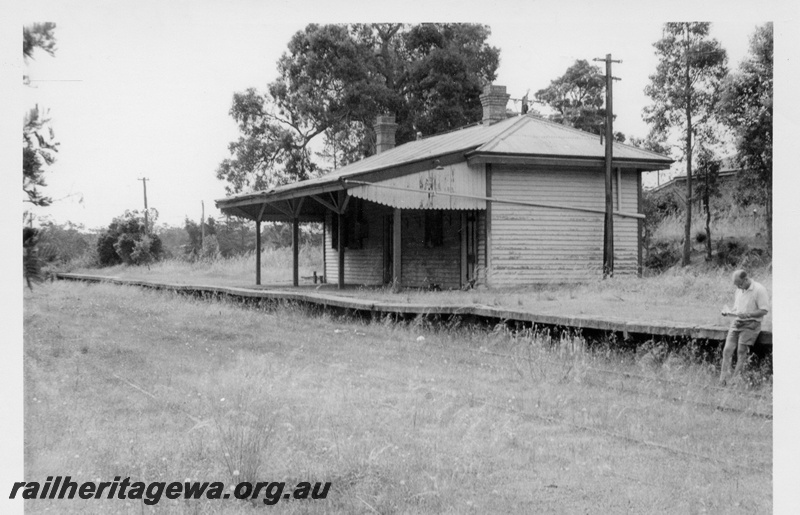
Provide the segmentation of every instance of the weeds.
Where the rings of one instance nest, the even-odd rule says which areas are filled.
[[[275,412],[270,405],[262,400],[255,401],[248,392],[243,392],[232,399],[224,399],[220,402],[228,401],[236,407],[222,410],[215,414],[214,421],[218,436],[219,452],[233,482],[257,482],[264,476],[260,473],[268,455],[268,449],[274,430]]]
[[[489,331],[466,325],[438,329],[422,318],[396,324],[389,315],[368,323],[327,316],[313,317],[283,305],[270,310],[242,309],[224,302],[207,303],[135,288],[57,283],[26,293],[26,477],[43,477],[57,466],[69,466],[104,479],[124,470],[131,475],[174,479],[287,480],[333,481],[328,501],[280,504],[281,511],[292,513],[415,512],[526,512],[533,506],[540,512],[695,512],[712,504],[720,513],[770,512],[771,500],[771,421],[749,415],[756,410],[771,410],[771,391],[768,384],[750,390],[706,388],[715,373],[673,348],[660,363],[641,369],[633,356],[615,351],[613,344],[587,346],[579,334],[498,324]],[[124,385],[74,368],[87,359],[97,368],[128,378],[164,400],[158,403]],[[197,503],[190,505],[164,505],[165,511],[250,513],[250,505]],[[57,504],[31,500],[28,510],[98,512],[96,501]],[[728,461],[738,464],[739,491],[732,490]],[[47,352],[55,343],[71,341],[56,359]],[[209,422],[200,428],[181,413],[177,407]],[[746,510],[734,505],[732,499],[747,499]],[[626,476],[640,480],[633,488]]]

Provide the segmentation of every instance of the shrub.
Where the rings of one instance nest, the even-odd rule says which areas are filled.
[[[715,260],[718,265],[735,267],[740,264],[744,255],[748,252],[749,247],[745,244],[733,239],[721,242],[718,246],[717,252],[715,256]]]
[[[679,249],[673,244],[669,242],[658,242],[649,249],[647,258],[644,264],[648,268],[659,271],[662,271],[678,263],[681,257]]]
[[[707,236],[706,232],[702,231],[697,231],[695,235],[695,241],[700,244],[704,243],[706,241],[707,237]]]
[[[130,262],[137,264],[149,264],[157,260],[159,255],[161,254],[161,243],[158,236],[153,235],[151,236],[143,236],[139,241],[135,241],[133,250],[130,254]]]
[[[159,259],[163,253],[163,246],[159,237],[154,234],[148,234],[143,217],[139,215],[138,211],[126,211],[123,215],[114,219],[107,229],[99,236],[97,245],[98,261],[101,266],[109,266],[122,263],[129,264],[148,264]]]
[[[122,260],[116,251],[115,246],[117,235],[105,232],[99,236],[97,244],[98,263],[102,266],[111,266],[122,263]]]
[[[36,247],[39,239],[39,233],[38,229],[31,227],[23,227],[23,272],[28,286],[32,291],[32,282],[41,282],[43,279],[41,264]]]
[[[67,222],[61,225],[49,220],[40,220],[41,226],[39,233],[39,255],[45,265],[53,269],[63,268],[67,263],[81,259],[86,260],[85,256],[92,256],[96,247],[97,235],[86,231],[82,225]]]

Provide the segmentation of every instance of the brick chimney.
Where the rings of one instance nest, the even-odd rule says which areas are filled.
[[[487,126],[502,120],[506,119],[506,105],[510,97],[506,92],[506,86],[497,86],[489,84],[485,86],[483,94],[479,96],[483,109],[483,118],[482,123]]]
[[[395,134],[398,126],[395,122],[395,115],[381,115],[376,118],[374,126],[376,137],[376,153],[380,153],[395,147]]]

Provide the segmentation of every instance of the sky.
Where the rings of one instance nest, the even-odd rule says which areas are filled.
[[[186,216],[198,220],[204,203],[206,215],[219,216],[213,200],[225,197],[224,183],[215,178],[216,167],[229,156],[228,144],[239,136],[229,112],[233,93],[252,87],[262,91],[277,77],[276,64],[292,35],[313,21],[365,21],[339,12],[321,20],[315,11],[288,9],[288,3],[240,2],[85,2],[32,2],[21,11],[23,23],[48,20],[56,23],[57,50],[54,58],[42,52],[20,68],[31,77],[31,87],[20,85],[19,116],[35,105],[48,110],[60,149],[56,163],[47,175],[47,194],[58,200],[51,206],[35,213],[93,228],[104,226],[127,209],[143,209],[144,195],[142,178],[146,178],[148,207],[157,209],[160,223],[182,225]],[[623,62],[613,67],[613,75],[622,79],[614,84],[615,129],[631,136],[645,137],[648,130],[640,116],[648,100],[643,91],[657,62],[652,45],[660,36],[664,17],[642,18],[636,11],[624,10],[606,25],[593,15],[594,5],[578,2],[579,12],[534,2],[523,8],[512,7],[494,19],[473,18],[466,12],[464,21],[481,21],[490,25],[492,33],[489,43],[502,51],[496,84],[505,85],[513,100],[546,87],[578,59],[604,58],[607,53]],[[731,67],[737,66],[747,51],[749,37],[758,24],[768,20],[758,11],[749,16],[731,16],[712,23],[712,33],[727,51]],[[520,105],[511,101],[507,107],[518,111]],[[409,21],[400,17],[388,21]]]
[[[91,228],[104,227],[126,210],[143,208],[142,177],[147,177],[148,204],[159,211],[159,223],[182,225],[186,216],[199,221],[202,201],[207,216],[219,216],[213,201],[225,197],[224,184],[214,177],[218,164],[228,156],[227,144],[237,138],[237,128],[228,114],[233,93],[252,87],[262,90],[276,77],[275,65],[292,35],[310,23],[459,21],[487,23],[493,31],[489,43],[502,49],[496,84],[506,86],[513,99],[545,87],[578,59],[603,58],[607,53],[623,62],[614,66],[615,130],[642,138],[648,131],[640,116],[648,100],[642,91],[657,66],[652,44],[659,39],[665,21],[712,21],[711,33],[728,52],[730,69],[736,67],[747,52],[749,35],[764,21],[776,22],[775,185],[774,329],[776,345],[776,408],[784,414],[800,412],[797,396],[796,370],[800,367],[796,333],[787,323],[797,312],[797,236],[800,232],[800,207],[792,193],[800,188],[791,151],[796,145],[800,117],[793,88],[799,81],[796,64],[799,15],[795,2],[738,0],[723,1],[538,1],[405,0],[398,2],[271,0],[186,1],[12,0],[4,4],[0,28],[0,126],[1,208],[0,241],[18,241],[23,208],[17,175],[9,170],[20,170],[19,122],[25,111],[36,105],[48,109],[60,148],[56,164],[47,175],[46,193],[57,200],[51,207],[36,211],[61,223],[69,221]],[[781,466],[800,463],[797,415],[775,425],[776,467],[776,506],[800,506],[796,475],[781,473]],[[42,53],[26,65],[19,54],[21,26],[40,21],[56,22],[57,53],[53,59]],[[21,479],[21,425],[1,422],[0,488]],[[20,254],[13,245],[3,247],[3,291],[19,291]],[[0,375],[20,392],[22,345],[6,356]],[[13,306],[3,314],[11,320],[9,341],[22,342],[21,296],[10,295]],[[21,395],[3,399],[10,411],[21,414]],[[23,73],[31,76],[33,88],[21,85]]]

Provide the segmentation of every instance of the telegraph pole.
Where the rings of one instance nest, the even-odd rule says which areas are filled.
[[[145,228],[145,234],[149,234],[148,208],[147,200],[146,183],[149,179],[145,177],[146,178],[139,178],[136,180],[140,180],[143,182],[144,202],[144,206]]]
[[[612,62],[621,63],[621,60],[611,60],[611,54],[607,54],[604,60],[595,57],[594,61],[604,61],[606,66],[606,113],[605,136],[605,204],[604,227],[603,266],[603,278],[613,276],[614,266],[613,208],[613,191],[612,170],[613,148],[613,101],[612,86],[613,80],[620,80],[612,76],[611,68]]]
[[[201,254],[202,252],[203,247],[204,249],[205,231],[205,224],[204,219],[205,221],[204,210],[204,201],[201,201],[201,237],[200,244]]]

